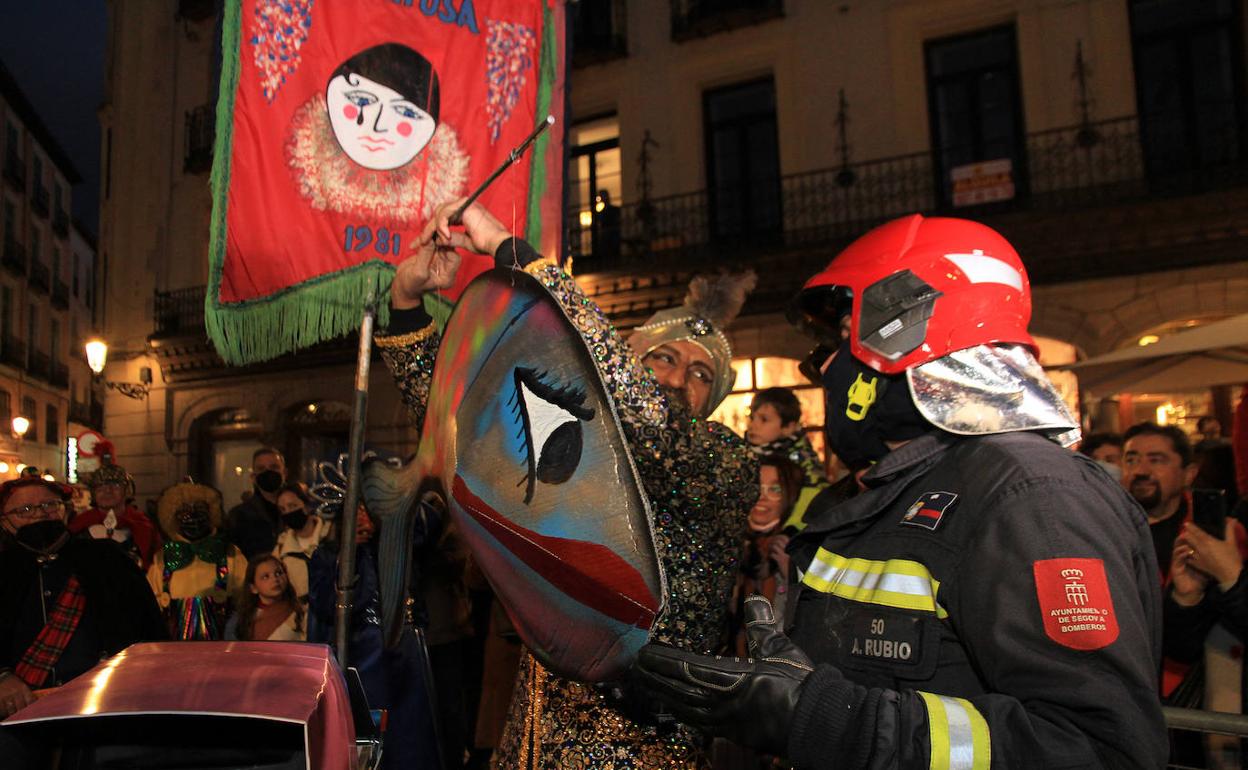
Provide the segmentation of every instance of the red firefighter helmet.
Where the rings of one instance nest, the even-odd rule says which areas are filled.
[[[842,343],[842,317],[850,314],[849,339],[853,356],[884,374],[896,374],[956,351],[984,343],[1019,343],[1038,351],[1027,330],[1032,309],[1027,273],[1016,251],[999,233],[982,224],[964,219],[925,217],[915,214],[878,226],[849,245],[825,269],[808,280],[790,311],[790,319],[834,349]]]

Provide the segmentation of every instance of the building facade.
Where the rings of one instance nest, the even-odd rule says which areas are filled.
[[[868,227],[914,211],[986,220],[1018,245],[1036,286],[1033,330],[1043,338],[1045,364],[1056,365],[1248,310],[1248,193],[1243,0],[730,0],[579,0],[573,14],[566,239],[578,279],[622,327],[632,326],[677,301],[695,272],[752,266],[762,279],[732,335],[739,356],[738,391],[720,414],[739,424],[752,390],[774,384],[801,385],[796,365],[808,346],[783,320],[783,307],[805,279]],[[223,368],[206,341],[202,325],[219,24],[212,2],[111,0],[107,101],[101,112],[104,171],[99,250],[103,332],[113,349],[105,380],[151,384],[145,399],[107,390],[105,430],[149,497],[187,472],[224,488],[229,499],[242,485],[252,446],[277,443],[304,472],[345,444],[353,349],[350,340],[244,370]],[[1060,383],[1094,427],[1113,427],[1159,411],[1174,420],[1230,409],[1230,392],[1193,386],[1192,392],[1125,396],[1082,388],[1068,376]],[[380,450],[405,454],[416,440],[384,372],[375,373],[367,441]],[[822,420],[818,390],[801,392],[811,426]]]
[[[752,360],[753,375],[738,378],[743,394],[756,385],[761,362],[771,381],[800,382],[791,362],[805,353],[805,342],[788,332],[780,312],[790,296],[852,238],[882,221],[916,211],[981,219],[1002,231],[1022,253],[1035,287],[1033,330],[1041,339],[1046,365],[1066,363],[1248,310],[1244,12],[1242,0],[871,0],[867,1],[765,0],[701,3],[690,0],[581,0],[571,102],[569,231],[577,272],[594,297],[625,325],[677,300],[689,273],[726,266],[754,266],[762,280],[733,336],[738,354]],[[1205,413],[1230,414],[1230,388],[1154,394],[1098,393],[1059,373],[1055,377],[1094,428],[1115,428],[1148,416],[1186,423]],[[739,424],[747,394],[728,402],[719,415]],[[812,423],[822,408],[811,391]]]
[[[13,477],[29,464],[60,479],[71,476],[70,445],[80,432],[98,424],[100,413],[92,394],[92,379],[83,354],[82,341],[93,327],[93,250],[90,240],[69,217],[71,187],[80,181],[78,173],[39,118],[13,77],[0,65],[0,121],[3,133],[3,179],[0,183],[0,232],[3,245],[0,275],[0,480]]]

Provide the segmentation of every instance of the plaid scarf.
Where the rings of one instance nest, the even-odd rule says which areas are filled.
[[[85,608],[86,598],[76,576],[71,575],[66,585],[58,597],[49,615],[46,625],[22,656],[14,671],[32,690],[43,686],[55,667],[78,626]]]

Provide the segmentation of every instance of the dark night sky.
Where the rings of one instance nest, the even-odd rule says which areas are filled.
[[[99,126],[96,112],[104,97],[104,69],[107,27],[106,7],[103,0],[76,0],[72,2],[33,2],[17,0],[0,0],[0,57],[61,147],[70,158],[84,180],[72,189],[72,213],[93,235],[98,233],[99,149]]]

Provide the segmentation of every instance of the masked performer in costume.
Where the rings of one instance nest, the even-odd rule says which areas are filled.
[[[593,352],[600,378],[610,393],[650,506],[655,543],[667,577],[666,609],[652,628],[652,637],[683,649],[712,653],[719,651],[747,512],[758,494],[756,462],[744,443],[727,428],[704,419],[731,389],[730,348],[722,330],[741,307],[749,280],[701,282],[691,288],[690,305],[658,314],[633,335],[631,349],[567,274],[510,233],[479,205],[469,207],[463,217],[466,232],[450,232],[447,222],[453,203],[435,214],[418,253],[399,266],[391,292],[393,308],[389,329],[376,340],[417,423],[423,422],[440,336],[420,304],[423,292],[451,286],[460,258],[447,245],[494,255],[499,266],[516,266],[535,276],[562,308]],[[662,733],[627,717],[598,687],[559,678],[527,654],[522,662],[508,722],[494,763],[503,768],[707,768],[698,737],[680,727]],[[538,408],[557,407],[567,391],[549,391]],[[536,461],[536,475],[557,473],[558,459]],[[429,242],[436,228],[442,249]]]
[[[228,543],[220,532],[222,517],[221,495],[213,488],[187,481],[174,485],[163,492],[158,502],[158,515],[166,540],[146,574],[168,624],[171,636],[180,640],[221,640],[223,636],[229,598],[243,587],[247,560],[236,547]]]
[[[133,478],[120,466],[116,464],[111,445],[101,441],[96,453],[101,455],[101,466],[91,476],[88,482],[93,506],[75,515],[70,521],[68,527],[71,533],[87,532],[91,538],[113,541],[145,571],[150,567],[155,551],[160,546],[160,538],[147,515],[132,504],[135,491]]]

